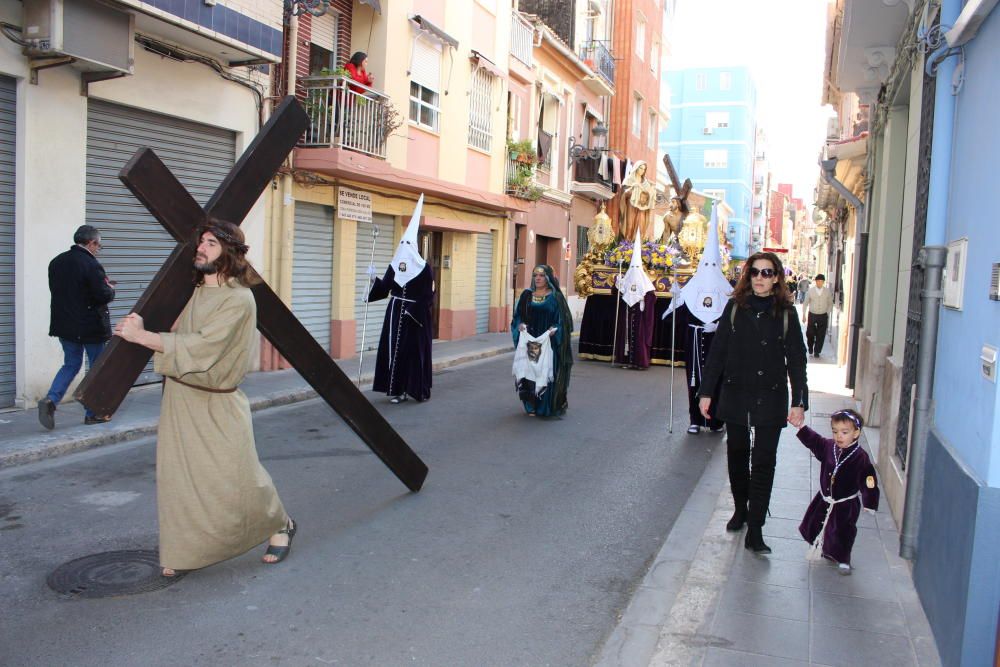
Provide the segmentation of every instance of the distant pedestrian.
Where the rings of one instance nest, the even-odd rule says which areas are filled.
[[[54,429],[56,408],[83,365],[83,354],[86,353],[90,366],[94,365],[111,336],[110,318],[108,306],[115,296],[114,283],[107,278],[104,268],[96,258],[102,248],[100,231],[91,225],[82,225],[74,233],[74,244],[69,250],[58,255],[50,263],[48,269],[49,288],[51,294],[49,335],[58,337],[64,354],[64,360],[45,397],[38,402],[38,417],[41,424],[48,430]],[[111,417],[98,417],[86,408],[84,423],[90,425],[109,421]]]
[[[799,529],[803,538],[813,546],[809,557],[816,560],[821,556],[837,563],[840,574],[847,575],[851,573],[851,552],[857,532],[856,524],[863,508],[872,512],[878,508],[880,494],[875,470],[868,455],[859,444],[863,420],[855,410],[845,409],[831,414],[832,439],[824,438],[806,425],[797,432],[797,437],[814,455],[820,463],[819,490],[809,506]]]
[[[567,394],[572,364],[571,337],[573,326],[572,314],[551,266],[542,264],[533,268],[531,287],[522,292],[515,308],[511,328],[515,346],[520,345],[522,334],[528,334],[526,346],[541,343],[537,339],[547,335],[552,357],[552,381],[543,392],[530,392],[523,382],[518,383],[518,393],[528,416],[554,417],[562,415],[568,407]],[[546,352],[543,343],[538,349],[539,354]]]
[[[825,277],[822,273],[815,276],[814,286],[807,291],[803,304],[802,322],[807,323],[806,334],[808,352],[815,358],[820,357],[825,341],[830,315],[833,305],[833,295],[829,288],[825,287]]]
[[[806,293],[809,287],[809,282],[808,278],[803,274],[798,281],[797,288],[797,300],[799,304],[803,303],[805,299]]]
[[[720,317],[699,391],[701,412],[706,420],[715,415],[726,423],[728,469],[735,510],[726,527],[729,531],[739,531],[747,523],[745,547],[760,555],[772,550],[763,542],[762,531],[768,509],[774,476],[779,436],[787,421],[799,426],[803,423],[808,404],[805,351],[801,332],[784,278],[780,259],[774,253],[762,252],[748,258],[734,293]],[[714,413],[710,412],[716,395],[719,403]]]

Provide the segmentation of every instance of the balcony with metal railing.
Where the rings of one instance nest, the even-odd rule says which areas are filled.
[[[531,23],[525,19],[515,11],[512,13],[511,34],[511,55],[530,69],[533,65],[533,54],[534,28]]]
[[[610,51],[610,42],[594,40],[583,44],[580,49],[580,58],[605,80],[608,85],[613,89],[615,84],[615,77],[616,63]]]
[[[376,90],[363,85],[347,77],[334,76],[330,77],[306,77],[301,80],[305,90],[303,105],[310,118],[310,123],[298,146],[305,148],[343,148],[381,159],[386,159],[386,139],[401,123],[398,113],[387,96]]]

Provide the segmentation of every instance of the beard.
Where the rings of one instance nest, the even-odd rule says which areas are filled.
[[[205,275],[212,275],[217,273],[218,268],[215,262],[200,262],[196,259],[194,263],[194,269],[199,273]]]

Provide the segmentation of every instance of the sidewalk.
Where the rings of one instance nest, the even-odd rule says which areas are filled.
[[[101,446],[140,438],[155,433],[159,415],[161,384],[133,388],[110,423],[87,426],[83,424],[83,407],[77,402],[63,402],[56,411],[56,429],[47,432],[38,422],[36,408],[0,412],[0,469]],[[241,386],[254,411],[315,398],[316,394],[294,369],[273,372],[257,372],[249,374]],[[489,333],[454,341],[438,341],[433,344],[432,352],[435,372],[460,364],[501,354],[513,350],[510,333]],[[365,352],[361,386],[368,391],[373,378],[376,352]],[[335,362],[353,381],[358,379],[358,361],[357,357]]]
[[[770,512],[763,531],[773,554],[758,557],[743,548],[743,533],[727,533],[724,526],[734,510],[726,472],[725,446],[719,447],[618,625],[605,644],[596,664],[602,667],[669,666],[795,667],[822,666],[935,666],[941,664],[928,623],[913,586],[909,563],[898,556],[898,529],[884,502],[876,514],[863,513],[852,557],[855,570],[851,576],[841,576],[827,560],[812,564],[805,559],[808,544],[798,535],[798,525],[816,489],[819,464],[788,427],[781,437]],[[828,414],[854,403],[844,387],[844,371],[833,364],[829,348],[820,359],[809,359],[810,401],[807,423],[821,433],[829,430]],[[707,437],[679,435],[675,447],[689,446],[688,439]],[[869,441],[862,443],[876,461]]]

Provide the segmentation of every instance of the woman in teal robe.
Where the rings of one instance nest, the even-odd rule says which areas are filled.
[[[567,393],[573,361],[571,347],[571,336],[573,329],[572,314],[551,267],[547,265],[539,265],[532,270],[531,287],[523,291],[515,308],[511,328],[515,347],[518,343],[522,324],[530,335],[538,337],[551,328],[556,329],[551,336],[554,378],[549,388],[540,396],[522,402],[527,413],[544,417],[554,417],[562,415],[567,409]]]

